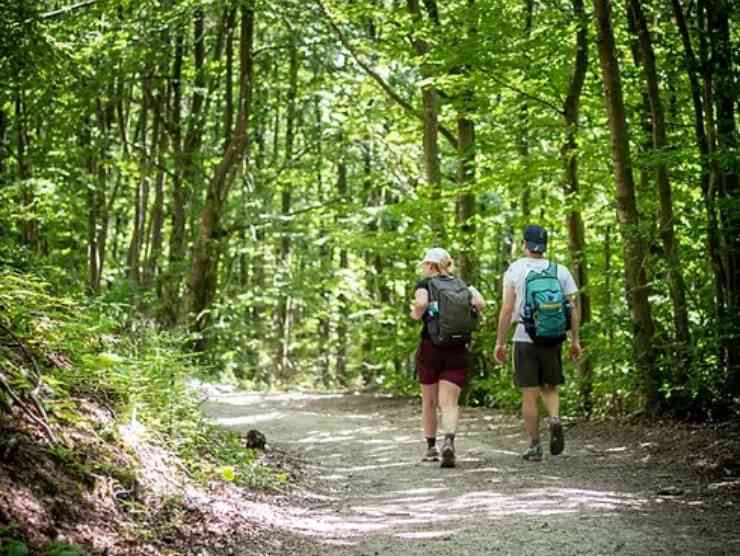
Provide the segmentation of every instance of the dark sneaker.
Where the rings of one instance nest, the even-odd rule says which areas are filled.
[[[543,457],[543,451],[542,444],[538,441],[531,444],[527,451],[521,457],[526,461],[542,461]]]
[[[427,462],[434,462],[439,461],[439,451],[436,445],[428,448],[426,453],[422,459],[422,461]]]
[[[440,467],[445,468],[451,468],[455,467],[455,455],[454,444],[453,439],[449,436],[447,436],[443,444],[441,452],[441,463]]]
[[[550,420],[549,430],[550,440],[550,453],[554,456],[560,455],[563,451],[565,442],[564,441],[564,437],[562,425],[558,417]]]

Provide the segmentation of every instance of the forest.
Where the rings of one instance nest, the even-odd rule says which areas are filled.
[[[547,257],[571,268],[579,289],[584,355],[567,365],[562,412],[582,418],[632,416],[711,422],[740,418],[740,73],[740,5],[732,0],[277,0],[0,0],[0,424],[14,414],[55,442],[55,419],[73,419],[77,397],[90,398],[174,436],[182,454],[199,450],[198,433],[184,416],[198,411],[185,392],[194,377],[254,391],[346,391],[417,395],[414,356],[420,326],[407,315],[425,250],[440,245],[452,253],[458,275],[479,289],[489,304],[473,345],[475,375],[463,394],[467,406],[513,410],[520,404],[508,367],[496,364],[493,355],[504,270],[522,254],[522,231],[529,223],[542,225],[551,233]]]

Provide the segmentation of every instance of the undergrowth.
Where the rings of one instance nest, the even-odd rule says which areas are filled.
[[[136,478],[130,462],[116,461],[104,444],[129,447],[136,442],[154,445],[179,457],[189,477],[203,483],[220,480],[251,488],[278,487],[287,479],[259,463],[255,452],[245,448],[242,437],[209,423],[200,412],[198,394],[188,386],[190,381],[207,373],[186,349],[190,339],[186,332],[161,329],[154,321],[142,317],[133,306],[59,294],[41,278],[31,274],[0,272],[0,425],[13,419],[24,419],[50,456],[83,484],[100,475],[111,477],[126,490],[133,491]],[[0,530],[0,556],[27,553],[22,542],[13,540],[12,528]],[[85,553],[56,543],[45,547],[46,553],[71,556]],[[84,428],[92,430],[97,440],[83,443],[79,435],[68,432]],[[91,419],[91,406],[107,414],[108,419]]]

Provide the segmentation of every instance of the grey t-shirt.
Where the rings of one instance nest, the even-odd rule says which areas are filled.
[[[516,295],[513,314],[513,321],[518,323],[513,338],[513,342],[533,342],[527,333],[523,324],[519,323],[520,316],[524,305],[524,285],[527,274],[531,271],[541,271],[546,269],[550,263],[549,259],[524,257],[512,263],[504,274],[503,283],[504,288],[510,287],[515,289]],[[578,289],[571,273],[565,266],[557,264],[557,276],[564,294],[568,296],[575,294]]]

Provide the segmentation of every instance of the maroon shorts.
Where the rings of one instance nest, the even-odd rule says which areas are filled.
[[[449,381],[463,388],[465,384],[467,375],[470,368],[470,353],[466,345],[446,347],[435,346],[428,338],[422,338],[416,353],[416,368],[420,383],[426,385],[436,384],[441,380]]]

